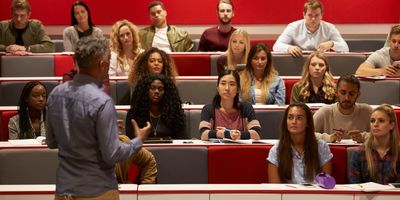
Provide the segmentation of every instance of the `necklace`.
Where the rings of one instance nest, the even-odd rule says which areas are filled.
[[[152,116],[150,116],[150,121],[154,131],[154,136],[157,136],[157,129],[159,124],[160,118],[160,116],[156,117]],[[157,120],[152,121],[154,120],[151,118],[155,118]]]

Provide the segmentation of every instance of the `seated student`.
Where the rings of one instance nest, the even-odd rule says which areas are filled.
[[[131,107],[128,112],[126,120],[126,135],[131,138],[135,137],[133,128],[130,121],[134,118],[140,128],[145,126],[148,121],[151,123],[153,130],[150,132],[149,137],[170,137],[174,139],[181,139],[185,137],[185,116],[181,105],[182,103],[177,89],[173,81],[168,77],[161,74],[147,74],[142,77],[137,84],[133,93],[131,101]]]
[[[290,103],[296,103],[300,102],[307,103],[321,103],[330,104],[335,102],[336,98],[335,87],[335,83],[332,75],[330,72],[330,68],[326,57],[323,52],[315,51],[309,55],[303,67],[302,76],[300,80],[296,82],[292,89]]]
[[[29,19],[31,12],[31,8],[28,0],[13,0],[11,4],[12,18],[11,20],[5,20],[0,22],[0,52],[4,52],[11,53],[19,55],[26,55],[32,53],[49,53],[54,52],[54,44],[49,37],[45,32],[43,25],[39,20]]]
[[[378,76],[383,75],[393,77],[400,77],[400,24],[392,27],[389,36],[390,37],[389,42],[389,47],[384,47],[381,49],[376,51],[369,56],[366,61],[362,63],[356,71],[356,75],[369,76]]]
[[[227,69],[235,70],[237,64],[245,64],[250,50],[250,44],[249,37],[247,31],[246,31],[242,29],[236,29],[232,34],[229,40],[228,47],[226,54],[220,56],[217,60],[217,66],[218,74],[221,74]]]
[[[309,107],[302,103],[296,103],[294,104],[290,104],[285,111],[281,126],[281,133],[279,143],[274,145],[269,152],[268,159],[267,157],[268,165],[269,183],[293,183],[297,184],[314,182],[314,178],[320,171],[331,175],[332,159],[333,155],[330,151],[329,147],[323,140],[317,140],[314,134],[314,129],[312,113]]]
[[[138,28],[128,20],[120,20],[115,23],[112,27],[112,31],[110,35],[111,45],[110,44],[111,51],[110,68],[109,72],[109,76],[127,76],[129,71],[129,70],[140,53],[144,51],[141,47],[139,39]]]
[[[241,139],[260,139],[261,126],[255,115],[255,112],[251,104],[247,103],[243,103],[239,101],[240,82],[240,78],[237,72],[233,70],[226,70],[223,74],[219,75],[217,83],[217,93],[214,98],[212,104],[208,104],[203,107],[201,114],[201,121],[199,127],[199,131],[201,136],[201,140],[207,140],[210,138],[228,138],[236,140]]]
[[[267,46],[262,43],[258,43],[251,48],[247,59],[247,63],[245,69],[240,72],[240,76],[241,98],[243,102],[248,102],[252,104],[285,104],[285,86],[283,80],[279,76],[277,72],[272,64],[272,60],[271,53]]]
[[[90,11],[86,3],[78,0],[73,3],[71,9],[71,26],[65,28],[63,32],[64,48],[65,51],[71,52],[75,51],[76,46],[79,39],[83,37],[102,37],[103,35],[102,31],[93,24],[91,17]]]
[[[273,47],[273,51],[287,52],[294,56],[301,56],[303,51],[313,51],[317,50],[322,51],[327,51],[331,50],[343,52],[348,52],[349,49],[347,44],[333,24],[322,20],[323,14],[323,4],[318,0],[309,0],[304,4],[303,13],[304,19],[290,23],[279,37]]]
[[[171,57],[167,53],[160,49],[153,47],[139,55],[135,62],[133,66],[130,70],[128,76],[128,83],[133,86],[136,82],[140,80],[143,75],[151,73],[152,74],[162,74],[168,77],[174,81],[178,74],[174,63]]]
[[[10,119],[8,126],[9,132],[9,140],[20,139],[33,139],[39,136],[46,136],[45,121],[46,107],[47,91],[46,87],[41,82],[37,81],[33,81],[27,83],[24,87],[21,93],[18,106],[18,114]]]
[[[400,183],[400,153],[398,136],[399,132],[396,119],[396,115],[392,107],[384,104],[374,109],[370,119],[371,132],[362,146],[359,146],[353,153],[350,162],[349,182],[353,183],[376,182],[381,184],[396,183]]]

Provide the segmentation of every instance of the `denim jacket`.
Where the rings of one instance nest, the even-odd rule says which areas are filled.
[[[265,104],[285,104],[285,95],[286,95],[284,82],[283,81],[280,77],[281,76],[275,76],[275,77],[274,81],[270,84],[268,94],[268,100],[267,98]],[[254,104],[252,105],[256,104],[255,93],[254,82],[254,78],[251,82],[250,92],[250,96],[249,103]]]

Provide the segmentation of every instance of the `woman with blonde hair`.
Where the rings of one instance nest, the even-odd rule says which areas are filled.
[[[397,124],[396,115],[393,109],[390,105],[384,104],[374,109],[372,113],[370,119],[371,132],[362,146],[358,147],[353,153],[350,162],[349,182],[353,183],[376,182],[381,184],[396,183],[400,183],[400,152],[398,136],[399,132]]]
[[[246,31],[242,29],[236,29],[232,34],[229,41],[228,46],[226,53],[217,58],[217,66],[218,74],[223,74],[225,69],[235,70],[237,65],[240,64],[246,64],[248,53],[249,55],[250,48],[250,44],[249,37],[247,31]]]
[[[294,85],[292,89],[290,103],[296,103],[300,102],[307,103],[320,103],[331,104],[336,101],[335,86],[334,78],[331,73],[327,58],[324,53],[319,51],[315,51],[309,55],[303,67],[302,76],[300,80]]]
[[[138,31],[137,27],[129,21],[124,19],[116,22],[112,27],[112,31],[110,35],[111,43],[110,47],[111,49],[111,55],[109,75],[112,76],[127,76],[130,69],[138,55],[144,50],[141,48]]]
[[[240,72],[241,98],[243,102],[248,102],[252,104],[285,104],[285,86],[283,80],[279,77],[278,73],[272,64],[272,58],[271,53],[267,46],[262,43],[258,43],[251,48],[247,59],[247,63],[245,69]]]

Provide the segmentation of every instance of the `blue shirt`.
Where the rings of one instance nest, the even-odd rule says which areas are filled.
[[[293,167],[292,176],[291,180],[288,181],[288,183],[293,183],[297,184],[309,182],[305,180],[305,165],[304,154],[300,154],[296,151],[294,147],[292,145],[292,151]],[[322,140],[318,140],[318,149],[320,165],[322,166],[332,159],[333,155],[330,151],[329,146]],[[277,151],[278,149],[279,144],[275,144],[271,149],[268,156],[267,161],[268,161],[272,164],[278,167],[279,160],[278,159],[279,156]]]
[[[117,117],[114,105],[111,98],[100,89],[102,83],[89,76],[81,74],[77,74],[74,79],[56,87],[51,93],[48,98],[47,105],[47,126],[46,141],[49,148],[59,148],[58,155],[59,163],[57,171],[56,184],[56,194],[60,195],[83,196],[96,196],[113,189],[119,189],[114,170],[115,163],[126,159],[141,148],[141,141],[137,139],[133,140],[132,143],[121,143],[118,138]]]
[[[285,87],[284,82],[280,76],[276,75],[274,78],[273,82],[270,84],[267,93],[267,99],[265,100],[265,104],[285,104],[285,99],[286,91]],[[250,96],[249,103],[254,104],[252,105],[256,104],[254,80],[252,80],[251,83],[250,92]]]

